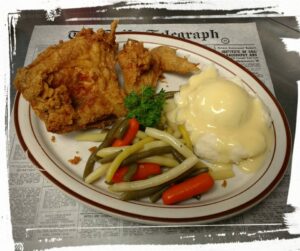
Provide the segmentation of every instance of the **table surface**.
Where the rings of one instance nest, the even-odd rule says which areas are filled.
[[[200,18],[199,14],[192,11],[184,11],[156,10],[147,9],[119,11],[109,7],[61,10],[61,15],[53,21],[46,20],[44,11],[22,11],[16,26],[10,26],[11,34],[16,34],[15,38],[11,37],[11,39],[16,39],[16,53],[12,55],[11,62],[11,78],[13,81],[16,71],[16,69],[23,66],[31,34],[35,25],[82,24],[109,24],[113,18],[119,18],[124,24],[139,23],[143,24],[158,23],[231,23],[254,22],[256,23],[261,42],[277,98],[285,111],[289,122],[293,138],[295,134],[297,105],[297,82],[300,78],[300,70],[299,72],[300,58],[296,52],[288,52],[281,38],[300,38],[300,34],[295,17],[262,17],[250,18],[246,17],[242,18]],[[267,239],[286,238],[295,238],[287,232],[275,233],[271,231],[259,238]],[[14,101],[15,91],[11,83],[10,95],[10,99]],[[282,215],[291,209],[287,206]],[[135,19],[129,18],[134,16],[139,17]],[[104,8],[105,12],[98,11]],[[155,12],[155,20],[153,17],[154,10]],[[191,20],[190,16],[195,16]],[[94,16],[94,20],[90,19]]]

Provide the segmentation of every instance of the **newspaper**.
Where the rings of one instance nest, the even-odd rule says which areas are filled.
[[[226,220],[211,224],[187,226],[171,226],[145,225],[112,217],[99,212],[70,197],[62,192],[46,179],[34,165],[28,160],[19,143],[14,128],[14,121],[11,121],[9,155],[9,181],[11,216],[16,250],[28,250],[64,246],[75,246],[97,244],[193,244],[237,242],[277,238],[288,236],[284,223],[283,214],[288,210],[286,203],[289,178],[289,171],[285,176],[275,191],[260,204],[244,213]],[[214,24],[153,24],[119,25],[118,31],[145,31],[165,34],[192,40],[208,46],[223,53],[239,62],[254,73],[274,93],[273,87],[263,52],[255,23],[229,24]],[[41,50],[61,40],[67,40],[83,27],[78,25],[52,25],[50,26],[36,26],[33,31],[27,54],[25,65],[29,64]],[[109,29],[109,25],[103,25],[104,29]],[[100,27],[87,25],[87,26],[96,29]]]

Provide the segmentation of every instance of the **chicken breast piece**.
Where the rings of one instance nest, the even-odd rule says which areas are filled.
[[[124,45],[122,50],[118,53],[118,61],[121,68],[124,80],[124,85],[125,91],[128,95],[132,91],[140,92],[143,86],[149,86],[156,87],[158,80],[162,73],[159,60],[158,58],[153,56],[148,49],[144,48],[143,43],[133,40],[128,40]]]
[[[14,83],[18,91],[20,91],[25,99],[29,101],[37,116],[43,120],[48,131],[56,133],[65,133],[70,131],[92,127],[103,127],[116,117],[124,116],[126,112],[124,105],[124,91],[119,86],[117,75],[115,71],[116,58],[118,45],[115,40],[115,32],[117,25],[117,20],[111,24],[111,32],[107,33],[102,28],[95,32],[91,29],[83,29],[71,40],[65,42],[61,41],[58,45],[51,46],[44,51],[29,65],[18,70]]]
[[[190,63],[186,58],[183,58],[176,55],[176,50],[166,46],[160,46],[150,50],[144,47],[143,43],[135,40],[128,40],[124,45],[122,50],[118,53],[118,61],[121,68],[124,79],[125,92],[128,94],[133,91],[139,93],[144,86],[149,86],[156,87],[159,79],[163,77],[163,72],[170,72],[182,74],[186,74],[194,72],[198,70],[197,64]]]

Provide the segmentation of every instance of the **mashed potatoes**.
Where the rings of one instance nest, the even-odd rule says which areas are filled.
[[[273,137],[273,133],[271,125],[271,120],[261,100],[256,97],[251,96],[246,90],[234,81],[226,79],[218,75],[216,68],[212,66],[206,69],[200,74],[192,76],[187,84],[182,86],[179,92],[174,96],[174,104],[169,103],[168,106],[167,118],[173,123],[180,124],[184,124],[191,137],[195,153],[201,158],[206,160],[216,169],[230,169],[233,163],[237,165],[244,170],[249,172],[253,172],[259,168],[265,158],[265,154],[270,147]]]

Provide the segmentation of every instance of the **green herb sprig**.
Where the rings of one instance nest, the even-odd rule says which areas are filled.
[[[139,122],[139,123],[145,127],[155,127],[159,124],[163,107],[165,100],[165,92],[162,88],[159,93],[155,94],[155,89],[149,86],[142,88],[141,94],[137,94],[136,92],[131,92],[125,99],[125,105],[128,110],[127,118],[136,118]]]

